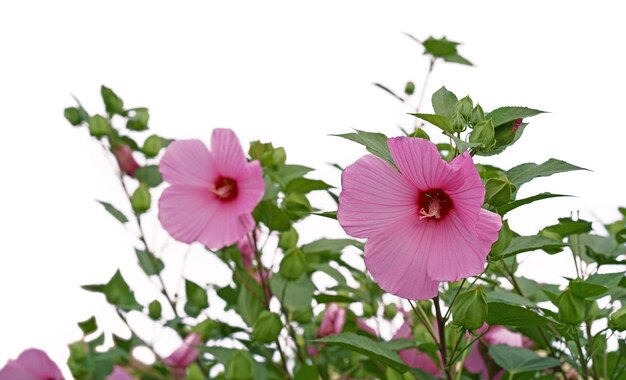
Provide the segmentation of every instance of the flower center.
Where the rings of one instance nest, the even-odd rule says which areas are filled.
[[[224,201],[230,201],[236,198],[238,193],[237,182],[229,178],[221,177],[214,183],[213,193],[219,198]]]
[[[437,220],[445,216],[453,207],[453,203],[450,197],[443,191],[439,189],[432,189],[422,192],[420,192],[418,198],[418,203],[420,219],[428,218]]]

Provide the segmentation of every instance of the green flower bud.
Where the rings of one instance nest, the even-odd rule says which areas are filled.
[[[150,303],[148,307],[150,319],[156,320],[160,319],[162,310],[162,306],[158,300],[155,300]]]
[[[104,136],[110,133],[112,129],[107,119],[100,115],[95,115],[90,117],[88,121],[88,125],[90,134],[95,137],[99,139]]]
[[[295,280],[301,276],[307,269],[307,265],[305,255],[297,248],[293,248],[288,250],[280,263],[279,272],[283,277],[289,280]]]
[[[373,316],[375,311],[374,310],[371,304],[367,303],[363,303],[363,316],[364,318],[368,318]]]
[[[172,140],[165,139],[159,136],[155,135],[150,135],[144,142],[142,149],[142,151],[146,157],[152,158],[157,156],[162,148],[167,147]]]
[[[473,109],[471,113],[470,122],[472,125],[476,125],[482,121],[484,120],[485,116],[484,112],[480,104],[477,104],[475,108]]]
[[[579,324],[584,320],[585,314],[585,301],[572,293],[570,289],[568,288],[559,295],[557,299],[560,320],[569,324]]]
[[[457,102],[456,107],[456,111],[461,114],[464,118],[466,120],[470,120],[472,114],[473,108],[473,103],[472,99],[468,96],[465,96]]]
[[[263,343],[269,343],[276,340],[282,329],[283,325],[279,315],[269,311],[262,311],[261,313],[254,323],[253,328],[252,336],[254,340]]]
[[[494,139],[495,133],[494,127],[491,119],[487,119],[482,121],[475,125],[473,130],[469,137],[469,141],[472,143],[479,143],[486,148],[490,147]]]
[[[239,350],[234,352],[230,357],[226,365],[225,372],[225,378],[228,380],[253,380],[253,361],[249,353],[246,351]]]
[[[405,90],[404,90],[407,95],[411,95],[414,93],[415,89],[415,85],[412,81],[408,81],[405,86]]]
[[[83,120],[82,119],[81,114],[78,108],[74,107],[69,107],[64,109],[64,116],[73,126],[77,126],[81,124]]]
[[[466,128],[467,123],[463,116],[458,112],[453,115],[452,120],[452,125],[453,131],[457,132],[461,132],[465,130]]]
[[[486,295],[481,286],[475,288],[459,294],[452,307],[452,314],[454,323],[470,330],[475,330],[483,326],[487,318],[488,308]]]
[[[396,316],[397,312],[397,306],[394,304],[389,304],[385,306],[383,314],[384,318],[391,320],[392,319]]]
[[[609,328],[616,331],[626,331],[626,306],[622,306],[622,307],[610,315],[608,325]]]
[[[486,187],[485,199],[487,203],[493,206],[500,206],[508,203],[512,200],[512,196],[516,189],[516,186],[507,179],[497,178],[491,178],[486,182],[485,189]]]
[[[298,234],[293,226],[288,230],[281,233],[280,236],[278,245],[281,249],[286,250],[296,247],[298,240]]]
[[[491,254],[493,257],[497,257],[507,248],[510,243],[512,239],[512,232],[509,227],[508,220],[504,220],[501,228],[498,234],[498,240],[492,245],[491,250]]]
[[[133,209],[135,213],[140,214],[144,213],[150,209],[151,201],[151,196],[149,188],[145,183],[141,183],[137,189],[136,189],[131,198],[131,204]]]
[[[430,138],[428,134],[421,128],[416,128],[413,133],[411,133],[410,137],[423,138],[423,139],[430,140]]]
[[[136,108],[130,111],[130,115],[127,121],[126,127],[131,130],[138,131],[142,131],[148,129],[149,113],[147,108]]]

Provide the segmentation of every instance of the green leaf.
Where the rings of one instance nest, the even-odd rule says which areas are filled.
[[[580,170],[588,170],[557,159],[550,159],[542,164],[529,163],[525,163],[517,166],[507,171],[506,175],[510,181],[514,183],[519,188],[521,185],[526,183],[537,177],[547,177],[559,173]]]
[[[551,226],[546,227],[539,233],[545,236],[561,240],[571,235],[580,234],[586,233],[592,231],[592,223],[581,219],[577,220],[568,217],[566,218],[559,218],[559,223]]]
[[[331,219],[337,220],[337,212],[335,211],[329,211],[325,212],[321,212],[313,213],[311,214],[314,215],[325,217]]]
[[[319,263],[312,265],[314,271],[322,272],[326,274],[336,281],[340,285],[347,286],[346,278],[344,276],[340,271],[326,263]]]
[[[127,217],[120,211],[112,205],[109,203],[102,201],[97,200],[97,203],[98,202],[103,205],[106,211],[108,212],[120,222],[122,223],[126,223],[129,221]]]
[[[513,237],[506,249],[501,253],[501,257],[506,258],[524,252],[532,251],[540,249],[544,250],[548,249],[549,250],[559,249],[565,246],[565,244],[559,241],[538,235],[531,236],[521,236]]]
[[[445,132],[452,134],[454,131],[451,121],[447,116],[436,114],[411,113],[410,113],[410,115],[414,116],[422,120],[424,120],[435,126],[439,127],[441,129]]]
[[[280,273],[275,273],[270,280],[270,285],[272,293],[277,297],[283,306],[292,311],[309,309],[311,307],[311,303],[315,289],[315,285],[313,283],[308,277],[304,276],[299,277],[296,281],[291,281],[283,277]]]
[[[398,100],[402,102],[403,102],[406,100],[396,94],[391,90],[385,86],[379,83],[373,83],[374,85],[375,86],[381,89],[389,94]]]
[[[352,297],[344,295],[321,293],[314,296],[315,300],[320,304],[336,302],[334,303],[349,303],[360,302],[359,299]]]
[[[259,315],[264,309],[264,306],[261,300],[258,296],[263,297],[263,290],[258,286],[255,287],[255,294],[245,286],[242,286],[239,291],[237,303],[237,311],[247,325],[251,327]]]
[[[158,275],[164,268],[164,264],[161,259],[160,259],[155,256],[151,252],[143,250],[135,249],[136,254],[141,268],[148,276],[154,275]]]
[[[497,212],[501,215],[503,215],[515,209],[524,205],[532,203],[536,201],[546,199],[558,197],[570,197],[570,195],[557,194],[553,194],[548,192],[544,192],[530,197],[514,201],[504,205],[497,208]]]
[[[100,115],[94,115],[87,120],[88,124],[90,135],[95,137],[99,139],[109,134],[112,130],[108,120]]]
[[[488,302],[488,312],[487,323],[490,325],[500,325],[514,327],[520,327],[544,325],[548,322],[547,319],[539,315],[533,311],[520,306],[497,302]]]
[[[512,347],[505,345],[496,345],[489,347],[489,354],[498,365],[512,374],[542,370],[558,366],[560,365],[560,361],[557,359],[549,357],[543,357],[528,349],[517,347]]]
[[[115,114],[124,115],[124,105],[122,100],[113,90],[103,85],[101,87],[101,94],[107,113],[111,116]]]
[[[615,287],[619,285],[620,281],[624,279],[624,272],[619,272],[617,273],[595,274],[589,277],[585,282],[589,284],[595,284],[604,286],[610,289]]]
[[[337,345],[346,348],[380,362],[402,373],[406,372],[408,368],[397,353],[386,347],[382,344],[369,338],[352,333],[342,333],[342,334],[331,336],[316,340],[316,341],[331,345]]]
[[[187,301],[184,308],[186,313],[193,317],[197,317],[201,311],[205,309],[209,306],[208,301],[207,293],[205,289],[191,281],[185,279],[185,289]]]
[[[150,187],[156,187],[160,185],[163,181],[163,179],[160,173],[157,165],[148,165],[136,169],[134,173],[134,177],[138,180],[146,184]]]
[[[396,167],[391,156],[387,143],[388,137],[381,133],[376,133],[356,130],[356,133],[350,133],[335,135],[355,142],[365,146],[369,152],[381,158],[382,158],[395,168]]]
[[[309,167],[298,165],[284,165],[277,170],[268,172],[269,175],[284,189],[286,185],[294,179],[302,177],[313,170]]]
[[[305,178],[297,178],[290,181],[286,186],[285,190],[286,192],[307,193],[311,191],[322,190],[327,190],[333,187],[323,181]]]
[[[161,149],[167,147],[173,140],[168,139],[161,137],[157,135],[150,135],[144,142],[143,146],[141,150],[147,158],[151,158],[156,157],[159,153]]]
[[[448,117],[448,118],[452,117],[455,112],[455,108],[458,100],[455,94],[450,91],[445,87],[442,87],[433,94],[431,99],[433,108],[436,114]]]
[[[260,202],[254,210],[253,215],[256,220],[265,224],[271,231],[288,231],[291,227],[291,222],[289,216],[282,210],[269,200],[265,200]]]
[[[97,329],[97,325],[96,320],[94,316],[92,316],[92,317],[82,322],[77,323],[79,327],[82,331],[84,336],[86,336],[96,331]]]
[[[82,116],[80,110],[76,107],[69,107],[64,109],[64,116],[73,126],[77,126],[81,125],[83,121]]]
[[[486,293],[488,301],[489,303],[496,302],[529,307],[536,307],[536,304],[528,299],[517,294],[500,288],[496,288],[491,290]]]
[[[110,304],[115,305],[126,311],[135,310],[140,310],[143,308],[137,302],[133,293],[119,271],[118,270],[106,285],[85,285],[81,287],[88,291],[103,293]]]
[[[329,251],[334,252],[340,252],[345,248],[351,245],[358,247],[362,244],[356,240],[352,239],[329,239],[323,238],[304,245],[301,248],[304,253],[316,253]]]
[[[525,107],[514,107],[508,106],[498,108],[492,111],[485,116],[487,118],[491,118],[493,123],[496,127],[515,120],[534,116],[546,112],[538,110]]]
[[[587,283],[587,282],[580,280],[574,280],[569,282],[569,287],[573,294],[581,298],[589,300],[594,300],[598,299],[607,294],[609,289],[603,285]]]

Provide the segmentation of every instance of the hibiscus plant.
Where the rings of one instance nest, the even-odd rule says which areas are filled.
[[[138,234],[134,253],[141,271],[159,288],[160,295],[148,303],[140,303],[119,270],[105,284],[84,285],[85,290],[102,294],[129,330],[124,337],[99,328],[96,316],[79,323],[85,338],[69,345],[68,368],[76,379],[551,379],[626,379],[626,281],[625,276],[626,209],[619,208],[623,218],[594,230],[590,221],[567,215],[528,237],[515,232],[508,213],[528,204],[566,195],[544,192],[523,198],[517,196],[520,187],[536,178],[585,169],[557,159],[500,169],[495,156],[519,141],[529,119],[543,112],[528,107],[497,107],[487,111],[468,96],[460,98],[444,86],[432,94],[432,113],[421,112],[424,92],[408,81],[401,95],[380,84],[375,85],[408,106],[416,122],[396,137],[359,130],[337,136],[363,145],[369,153],[342,170],[340,188],[307,176],[313,169],[287,161],[286,149],[257,141],[247,144],[247,154],[233,130],[214,129],[209,146],[198,140],[176,140],[149,133],[149,111],[145,108],[127,108],[121,98],[107,87],[100,88],[106,112],[92,115],[80,103],[65,110],[65,118],[75,127],[84,127],[117,162],[119,183],[130,204],[125,207],[99,202],[109,214]],[[167,264],[144,231],[143,220],[153,214],[170,237],[182,244],[197,245],[222,261],[232,280],[226,286],[192,282],[183,272],[180,289],[167,288],[162,276]],[[518,275],[518,254],[538,254],[562,255],[575,269],[576,276],[543,283]],[[0,371],[0,378],[61,379],[61,373],[42,351],[31,349]],[[430,37],[422,41],[411,36],[423,49],[430,62],[428,74],[441,62],[472,65],[457,52],[458,42]],[[130,319],[131,314],[144,314],[142,322],[173,331],[180,339],[180,347],[172,352],[160,352]],[[347,236],[301,242],[299,231],[307,218],[341,225]],[[326,192],[337,208],[322,211],[310,202],[311,192]],[[336,137],[335,144],[349,143]],[[209,275],[215,268],[203,268]]]

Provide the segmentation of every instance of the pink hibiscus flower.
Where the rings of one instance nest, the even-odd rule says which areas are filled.
[[[365,245],[365,264],[376,282],[386,291],[403,298],[423,300],[435,297],[438,293],[439,281],[454,281],[482,273],[491,246],[497,239],[502,223],[499,215],[481,208],[484,200],[485,188],[469,154],[465,153],[457,157],[450,163],[443,160],[434,144],[427,140],[416,138],[399,137],[389,139],[387,143],[398,171],[381,158],[367,154],[345,169],[342,175],[342,188],[338,212],[339,223],[350,236],[369,239]]]
[[[442,373],[436,363],[432,360],[430,356],[422,352],[415,348],[410,348],[408,349],[400,350],[398,353],[405,364],[412,368],[418,368],[425,372],[436,376]],[[395,333],[392,339],[406,339],[413,340],[412,323],[412,319],[406,315],[405,321],[402,325]]]
[[[488,347],[494,345],[502,344],[513,347],[519,347],[532,348],[532,341],[528,338],[519,333],[511,331],[504,327],[495,325],[473,346],[465,362],[465,368],[472,373],[480,373],[483,379],[488,379],[499,380],[502,376],[505,373],[490,360],[488,352]],[[484,332],[488,325],[485,324],[482,328],[476,331],[478,333]]]
[[[59,368],[48,356],[44,351],[32,348],[24,351],[20,354],[16,360],[9,360],[5,366],[0,371],[0,380],[62,380],[63,376]]]
[[[317,332],[318,337],[323,337],[340,334],[342,330],[345,323],[346,313],[346,309],[338,307],[337,303],[329,303],[325,311],[319,328]]]
[[[163,360],[163,363],[169,366],[173,371],[175,376],[178,378],[184,377],[186,372],[187,367],[197,360],[199,355],[199,351],[196,347],[202,344],[201,336],[195,332],[186,336],[181,346],[178,348],[171,354]]]
[[[255,227],[255,222],[251,214],[263,195],[265,187],[261,167],[258,161],[247,162],[244,152],[234,132],[229,129],[215,129],[212,135],[210,152],[200,140],[182,140],[174,142],[168,147],[159,166],[160,171],[165,181],[171,184],[163,193],[159,201],[159,218],[163,226],[173,238],[185,243],[199,242],[210,248],[218,249],[235,243]]]

